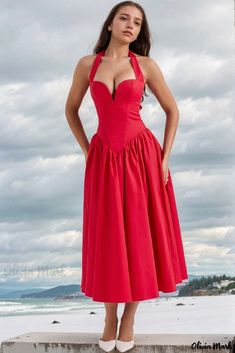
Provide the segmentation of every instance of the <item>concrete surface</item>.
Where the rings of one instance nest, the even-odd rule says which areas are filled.
[[[98,340],[100,337],[100,333],[96,333],[52,332],[30,332],[5,340],[1,343],[0,353],[55,353],[99,353],[105,352],[98,347]],[[235,353],[235,335],[228,335],[220,334],[216,335],[180,334],[135,334],[135,346],[127,352],[134,353],[182,353],[195,352],[200,353],[217,352],[226,353],[228,352]],[[213,348],[213,345],[217,345],[217,348]],[[113,352],[119,352],[115,348]]]

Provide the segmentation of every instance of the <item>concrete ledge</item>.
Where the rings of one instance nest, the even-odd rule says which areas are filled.
[[[29,332],[3,341],[1,345],[0,352],[5,353],[77,353],[103,353],[105,352],[98,347],[98,340],[100,337],[100,333],[45,332]],[[134,353],[186,353],[191,352],[202,353],[211,353],[215,351],[223,353],[235,353],[235,335],[227,335],[221,334],[215,335],[181,334],[135,334],[135,347],[127,352]],[[213,345],[217,345],[217,348],[213,348]],[[115,348],[113,352],[118,352]]]

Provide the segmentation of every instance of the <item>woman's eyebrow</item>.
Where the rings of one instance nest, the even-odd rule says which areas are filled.
[[[130,15],[126,13],[120,13],[120,15],[126,15],[130,17]],[[137,19],[141,21],[141,19],[137,17],[134,17]]]

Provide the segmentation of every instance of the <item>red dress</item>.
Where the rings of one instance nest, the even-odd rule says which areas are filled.
[[[84,187],[81,291],[87,296],[98,302],[112,302],[121,303],[151,299],[160,296],[159,291],[166,292],[174,292],[177,284],[188,278],[173,186],[170,171],[167,184],[164,185],[162,166],[162,149],[157,139],[144,123],[139,113],[144,86],[144,78],[136,56],[132,51],[128,52],[136,78],[122,81],[117,87],[114,99],[107,86],[103,82],[93,80],[97,69],[105,50],[95,56],[90,75],[90,91],[97,111],[99,122],[96,133],[91,137],[85,169]]]

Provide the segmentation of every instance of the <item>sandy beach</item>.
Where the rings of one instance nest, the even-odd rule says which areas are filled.
[[[140,302],[136,315],[135,324],[135,333],[170,333],[175,334],[179,333],[206,334],[235,334],[235,295],[222,295],[220,296],[182,297],[169,297],[160,300],[156,299]],[[0,341],[12,337],[31,331],[66,332],[102,332],[104,324],[104,317],[105,311],[103,306],[96,308],[85,308],[75,312],[55,314],[32,315],[0,317]],[[118,313],[120,319],[123,310],[124,304],[119,304]],[[57,324],[51,324],[55,320],[61,322]],[[176,305],[180,303],[185,305]],[[93,312],[96,314],[89,314]]]

